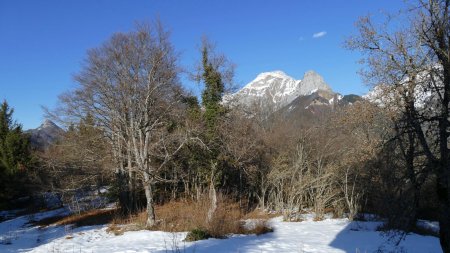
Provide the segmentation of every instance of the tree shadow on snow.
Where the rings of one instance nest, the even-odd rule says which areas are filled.
[[[374,222],[354,221],[349,223],[336,236],[329,246],[351,253],[394,252],[406,252],[411,253],[415,252],[420,253],[437,253],[442,252],[439,242],[439,238],[431,236],[423,236],[411,233],[404,236],[394,232],[381,232],[376,229],[383,223],[379,222]]]
[[[56,239],[63,238],[70,240],[73,233],[81,233],[87,230],[95,229],[98,226],[88,226],[75,228],[71,225],[39,227],[34,221],[38,215],[37,220],[45,219],[54,216],[49,215],[45,216],[45,213],[50,213],[55,211],[45,212],[32,215],[21,216],[10,220],[5,221],[0,223],[0,252],[10,253],[15,252],[29,251],[30,250],[41,245],[50,243]],[[66,212],[62,208],[59,214],[53,214],[55,216]],[[43,218],[38,216],[44,214]],[[50,248],[48,252],[52,252]],[[48,246],[52,248],[52,245]]]
[[[266,242],[274,239],[274,233],[270,232],[259,236],[255,235],[235,235],[226,239],[212,239],[197,241],[188,245],[182,242],[177,245],[172,244],[168,243],[167,249],[154,252],[156,253],[179,252],[182,253],[200,253],[211,252],[218,253],[241,252],[247,252],[250,250],[255,250],[260,245]],[[263,248],[261,252],[265,252]]]

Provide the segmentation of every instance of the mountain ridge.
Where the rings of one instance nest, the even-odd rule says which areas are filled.
[[[309,95],[319,90],[333,92],[330,86],[325,82],[324,78],[315,71],[311,70],[305,72],[302,79],[295,79],[284,72],[276,69],[275,71],[263,72],[257,75],[255,79],[254,79],[234,94],[229,95],[224,98],[224,101],[236,106],[244,106],[249,107],[257,105],[262,106],[270,106],[278,110],[290,103],[298,97]]]
[[[327,84],[322,76],[315,71],[311,70],[305,72],[302,79],[297,80],[280,70],[265,72],[260,73],[250,82],[238,91],[224,98],[224,102],[229,104],[230,106],[239,108],[245,113],[249,113],[251,117],[253,111],[265,111],[265,113],[276,114],[280,115],[287,119],[307,118],[311,119],[318,116],[333,110],[337,107],[344,106],[355,102],[362,99],[360,96],[352,94],[346,95],[342,95],[333,91],[331,87]]]

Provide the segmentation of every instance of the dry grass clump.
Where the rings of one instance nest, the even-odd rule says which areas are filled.
[[[120,213],[117,214],[110,223],[110,224],[106,230],[106,232],[111,233],[115,235],[122,235],[124,232],[129,231],[135,231],[147,229],[146,224],[146,212],[143,211],[136,214],[130,215],[127,216]]]
[[[265,220],[273,218],[280,216],[280,214],[278,213],[269,213],[260,209],[257,208],[245,214],[244,219],[263,219]]]
[[[261,235],[274,231],[272,227],[270,227],[267,221],[268,220],[257,220],[251,228],[248,228],[245,230],[246,234],[254,234],[258,236]]]
[[[120,226],[114,223],[113,223],[111,224],[110,224],[106,230],[107,233],[112,233],[117,236],[120,235],[122,235],[125,231],[124,227],[122,226]]]
[[[170,232],[181,232],[190,231],[186,239],[191,241],[211,238],[225,238],[230,234],[254,234],[258,235],[274,231],[268,225],[266,220],[277,215],[267,214],[258,210],[253,211],[244,215],[244,213],[237,203],[222,197],[218,197],[217,207],[210,220],[208,217],[208,212],[211,203],[206,196],[198,201],[186,200],[182,200],[172,201],[163,205],[157,206],[155,210],[158,219],[156,225],[149,229]],[[51,217],[36,221],[32,221],[32,225],[37,225],[43,227],[51,225],[72,225],[76,227],[107,224],[110,224],[106,231],[117,235],[121,235],[127,231],[133,231],[147,229],[146,225],[147,215],[145,211],[140,212],[135,215],[124,216],[120,214],[119,210],[113,209],[100,209],[88,211],[78,214]],[[251,219],[252,226],[245,226],[244,219]]]
[[[195,202],[191,200],[179,200],[170,202],[165,204],[161,206],[156,207],[155,211],[158,219],[157,225],[152,229],[174,232],[178,232],[187,231],[191,230],[195,228],[206,228],[206,224],[207,214],[209,208],[209,204],[206,199],[202,199]]]
[[[258,214],[255,211],[245,216],[238,203],[219,196],[216,210],[210,220],[208,217],[208,211],[210,207],[210,200],[205,196],[198,201],[187,200],[183,199],[169,202],[163,205],[157,206],[155,209],[157,219],[157,224],[149,229],[154,230],[172,232],[181,232],[190,231],[187,238],[189,241],[211,238],[224,238],[230,234],[261,234],[273,231],[265,221],[273,215],[267,215],[262,213]],[[112,222],[107,231],[119,235],[126,231],[146,229],[146,212],[144,211],[136,215],[125,217],[118,217]],[[256,226],[250,228],[244,227],[243,219],[248,219],[251,217],[257,217],[263,221],[257,222]]]
[[[219,202],[217,208],[213,215],[211,221],[207,222],[206,227],[211,236],[215,238],[223,238],[230,234],[243,234],[245,230],[242,226],[242,222],[243,214],[239,206],[240,204],[224,199]]]
[[[32,224],[37,226],[44,227],[51,225],[67,225],[72,224],[76,227],[97,225],[101,225],[110,223],[117,215],[117,209],[98,209],[96,210],[92,210],[84,212],[80,214],[75,214],[60,216],[56,216],[50,217],[36,221],[31,221]]]
[[[323,221],[325,219],[324,216],[322,216],[316,215],[313,219],[313,221]]]
[[[185,200],[173,201],[161,206],[159,206],[155,209],[158,220],[157,225],[151,229],[174,232],[191,231],[196,229],[199,230],[206,231],[210,237],[218,238],[222,238],[229,234],[242,232],[240,221],[243,217],[243,214],[238,204],[222,197],[219,197],[216,209],[211,219],[208,221],[208,212],[210,205],[208,198],[203,198],[198,201]]]
[[[147,228],[146,225],[146,219],[147,219],[145,211],[141,211],[136,214],[128,215],[129,216],[120,215],[116,216],[111,223],[113,225],[124,225],[126,226],[128,231],[142,230]]]

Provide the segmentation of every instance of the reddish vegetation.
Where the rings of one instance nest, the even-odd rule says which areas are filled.
[[[117,211],[114,209],[107,209],[109,210],[101,209],[96,210],[92,210],[84,212],[80,214],[76,214],[63,216],[58,216],[50,217],[37,221],[32,221],[32,224],[37,225],[43,227],[51,225],[67,225],[72,224],[76,227],[86,226],[99,225],[106,224],[112,222],[117,215]]]

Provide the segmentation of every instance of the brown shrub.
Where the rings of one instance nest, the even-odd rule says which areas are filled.
[[[244,219],[263,219],[265,220],[273,218],[280,216],[280,214],[278,213],[269,213],[260,209],[257,208],[249,212],[244,215]]]
[[[325,217],[316,215],[313,219],[313,221],[322,221],[325,219],[323,218]]]
[[[197,228],[207,228],[206,219],[209,206],[206,199],[203,199],[196,202],[189,200],[179,200],[170,202],[155,208],[156,216],[158,220],[157,225],[152,229],[174,232],[188,231]]]
[[[190,231],[197,229],[206,230],[211,237],[221,238],[232,233],[240,233],[241,231],[240,221],[243,216],[238,204],[222,197],[218,198],[217,207],[211,220],[209,222],[207,217],[210,203],[209,198],[205,197],[198,201],[184,200],[173,201],[158,207],[155,209],[158,220],[157,225],[153,229],[173,232]]]
[[[246,234],[254,234],[258,236],[264,234],[275,231],[273,229],[273,228],[268,225],[267,220],[257,220],[252,228],[248,229],[245,230]]]
[[[114,224],[110,224],[106,230],[107,233],[112,233],[117,236],[120,235],[122,235],[125,231],[124,227],[122,226],[117,226],[119,225],[112,223]]]
[[[210,202],[207,197],[202,198],[198,201],[187,200],[183,199],[169,202],[163,205],[159,205],[155,209],[157,220],[157,224],[150,229],[155,230],[172,232],[199,231],[204,231],[209,237],[220,238],[224,238],[230,234],[261,234],[272,231],[264,221],[272,215],[262,214],[257,215],[256,212],[250,216],[258,216],[265,220],[250,230],[243,226],[242,221],[244,217],[248,219],[250,217],[244,215],[242,210],[240,209],[239,204],[223,197],[219,195],[216,209],[212,218],[208,221],[208,213]],[[146,212],[142,210],[139,214],[127,217],[118,217],[113,220],[112,224],[107,231],[117,234],[121,234],[125,231],[146,229]],[[126,224],[126,226],[116,226],[119,224]]]
[[[212,221],[207,222],[207,229],[209,233],[212,237],[218,238],[222,238],[229,234],[243,234],[243,229],[241,224],[241,220],[243,216],[238,203],[234,203],[230,201],[221,199],[223,200],[218,202],[217,208],[211,220]]]

